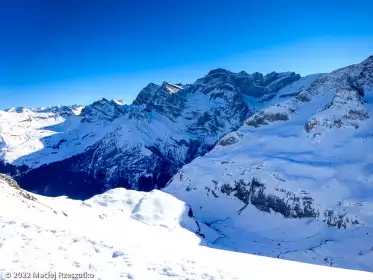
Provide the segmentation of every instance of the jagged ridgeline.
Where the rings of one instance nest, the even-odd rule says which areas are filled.
[[[46,195],[65,195],[78,198],[86,198],[110,188],[122,187],[147,191],[157,188],[163,188],[172,177],[182,166],[211,150],[217,142],[227,133],[239,128],[248,117],[280,95],[288,94],[288,91],[280,92],[286,87],[299,81],[303,81],[299,75],[292,72],[263,74],[234,73],[223,69],[217,69],[211,71],[204,77],[189,85],[173,84],[165,82],[161,85],[150,84],[142,90],[131,105],[124,105],[116,101],[103,99],[83,108],[79,106],[60,106],[36,109],[12,108],[1,114],[2,130],[1,134],[2,156],[1,171],[12,175],[21,185],[29,190]],[[298,83],[293,90],[299,90],[302,85]],[[10,127],[17,127],[17,135]]]

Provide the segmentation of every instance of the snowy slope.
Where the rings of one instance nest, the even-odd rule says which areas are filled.
[[[237,251],[320,264],[373,271],[373,104],[373,56],[361,63],[350,66],[319,77],[295,96],[285,101],[267,107],[247,119],[244,126],[222,138],[212,151],[183,167],[164,190],[191,205],[197,218],[207,223],[226,236],[217,242]]]
[[[138,280],[157,279],[209,280],[214,279],[300,279],[372,279],[371,273],[330,268],[231,252],[209,248],[208,240],[216,239],[216,233],[207,227],[202,228],[206,237],[204,241],[192,232],[196,230],[196,220],[187,214],[189,207],[181,201],[167,194],[157,191],[146,193],[121,189],[112,190],[85,201],[74,201],[65,197],[49,198],[31,194],[18,188],[15,182],[0,174],[0,279],[9,279],[8,273],[22,272],[27,273],[53,273],[71,273],[82,274],[98,280],[134,279]]]
[[[66,120],[62,116],[51,113],[40,113],[27,109],[17,110],[12,108],[7,111],[0,111],[0,137],[1,157],[7,161],[13,161],[20,157],[31,153],[44,147],[40,140],[40,139],[54,134],[54,131],[43,129],[45,127],[51,126],[63,123]]]
[[[0,111],[0,159],[6,162],[12,163],[16,165],[26,165],[30,167],[36,167],[46,163],[56,161],[70,157],[75,154],[83,152],[86,147],[96,142],[103,134],[97,125],[88,124],[83,127],[80,124],[82,118],[79,114],[83,108],[75,106],[73,110],[66,106],[56,106],[49,108],[30,109],[24,108],[12,108],[6,111]],[[92,134],[92,129],[98,131]],[[100,125],[104,127],[105,123]]]

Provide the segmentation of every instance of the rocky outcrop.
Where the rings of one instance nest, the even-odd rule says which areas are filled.
[[[300,75],[293,72],[279,73],[274,72],[264,75],[258,72],[251,74],[242,71],[237,74],[227,70],[219,68],[211,71],[205,77],[198,80],[194,85],[205,84],[211,85],[211,87],[206,88],[202,91],[206,94],[210,92],[216,87],[221,90],[235,88],[240,92],[248,96],[259,98],[266,94],[274,93],[288,85],[300,79]]]
[[[324,128],[329,129],[345,127],[352,127],[357,129],[362,121],[366,121],[369,117],[368,111],[366,107],[362,91],[354,87],[347,87],[338,89],[331,102],[320,112],[311,118],[305,125],[305,129],[307,133],[319,133]]]
[[[239,142],[244,136],[245,135],[239,132],[233,132],[228,134],[224,137],[218,142],[218,145],[223,146],[229,146]]]
[[[252,178],[251,180],[236,180],[233,184],[225,183],[219,186],[222,193],[228,195],[233,195],[246,204],[251,204],[261,211],[269,212],[273,211],[281,214],[286,218],[314,218],[319,216],[319,214],[315,207],[313,198],[308,195],[308,193],[304,192],[299,195],[297,195],[292,192],[276,188],[274,193],[270,193],[266,192],[266,185],[256,178]]]
[[[8,186],[14,188],[18,194],[20,196],[27,199],[32,201],[36,201],[37,200],[36,197],[27,192],[20,188],[20,187],[16,181],[11,177],[5,174],[0,173],[0,181],[1,181],[5,182]]]
[[[122,116],[126,113],[125,106],[119,104],[113,100],[110,101],[104,98],[95,102],[90,105],[85,107],[81,112],[82,122],[87,122],[92,123],[103,120],[110,122]]]
[[[324,217],[323,221],[329,226],[331,227],[335,227],[339,229],[345,229],[349,226],[359,225],[360,224],[359,220],[355,217],[351,217],[347,212],[342,210],[342,212],[340,209],[336,211],[332,209],[328,209],[324,211]]]
[[[251,126],[257,128],[263,125],[267,125],[270,123],[278,121],[285,121],[289,120],[289,116],[285,113],[276,112],[276,113],[259,112],[259,113],[248,119],[245,123],[247,126]]]
[[[133,105],[139,106],[143,105],[147,105],[153,98],[155,94],[160,87],[160,86],[153,83],[150,83],[142,90],[140,92],[137,96],[135,100],[133,101]]]

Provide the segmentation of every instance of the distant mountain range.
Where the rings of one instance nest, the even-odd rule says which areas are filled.
[[[1,113],[0,121],[1,127],[0,137],[1,152],[0,157],[7,166],[8,173],[17,174],[16,179],[29,190],[48,195],[67,195],[73,197],[88,197],[113,187],[122,186],[129,189],[146,190],[163,188],[182,166],[211,150],[224,135],[239,128],[247,118],[259,110],[300,90],[317,78],[317,75],[303,78],[293,72],[262,74],[233,73],[223,69],[215,69],[191,85],[173,85],[165,82],[161,85],[150,84],[143,89],[131,105],[124,105],[118,101],[102,99],[87,106],[59,106],[37,109],[13,108]],[[58,169],[59,176],[45,174],[55,174]],[[69,178],[67,187],[65,178]]]

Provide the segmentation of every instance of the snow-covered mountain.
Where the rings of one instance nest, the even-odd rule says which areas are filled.
[[[249,117],[239,129],[226,135],[210,152],[186,165],[175,175],[165,191],[190,204],[194,210],[195,216],[225,235],[217,242],[231,246],[233,250],[314,263],[373,271],[373,120],[373,56],[359,64],[350,66],[321,76],[295,96],[283,102],[269,106]]]
[[[102,99],[84,107],[79,113],[66,114],[61,111],[19,109],[0,111],[0,172],[11,174],[24,189],[40,194],[85,199],[117,187],[142,191],[160,189],[191,206],[192,220],[200,226],[187,229],[199,234],[210,247],[345,268],[373,271],[373,56],[360,63],[328,73],[301,77],[293,72],[262,74],[235,73],[222,69],[214,69],[193,84],[175,85],[165,82],[160,85],[150,84],[143,89],[130,106],[113,100]],[[215,235],[215,239],[208,239],[207,234]],[[161,193],[154,190],[149,196]],[[116,189],[113,196],[121,196]]]
[[[42,279],[99,279],[103,280],[132,279],[144,280],[149,279],[178,279],[182,280],[225,279],[299,279],[300,275],[304,279],[371,279],[372,274],[367,272],[330,268],[214,249],[211,243],[221,235],[195,219],[188,205],[166,193],[156,190],[147,193],[123,189],[114,189],[85,201],[71,200],[65,197],[49,198],[30,193],[21,189],[10,177],[0,174],[0,280],[17,278],[17,272],[22,274],[23,278]]]
[[[223,135],[240,127],[246,118],[264,106],[293,93],[311,82],[316,76],[302,78],[294,72],[262,74],[233,73],[223,69],[215,69],[191,85],[172,85],[166,82],[161,85],[150,84],[140,92],[132,105],[122,105],[115,101],[103,99],[83,108],[79,115],[66,116],[58,112],[51,113],[47,123],[38,122],[36,117],[31,118],[32,126],[25,122],[24,113],[17,111],[2,112],[0,119],[2,144],[1,157],[6,164],[1,171],[15,175],[21,185],[33,191],[50,195],[68,195],[74,197],[87,197],[101,192],[105,189],[121,186],[132,189],[147,190],[163,187],[182,166],[209,151]],[[44,111],[33,112],[29,114],[46,117]],[[65,178],[69,178],[67,187]],[[57,172],[62,175],[55,176]]]
[[[18,107],[13,107],[5,110],[6,112],[15,113],[23,113],[27,112],[42,113],[52,113],[64,116],[69,116],[75,114],[75,115],[79,115],[81,111],[84,107],[83,105],[71,105],[67,106],[63,105],[55,105],[57,106],[45,107],[34,108]]]

